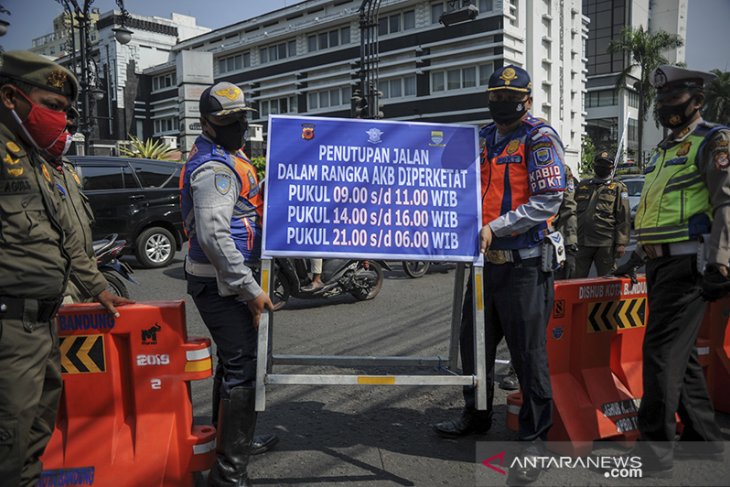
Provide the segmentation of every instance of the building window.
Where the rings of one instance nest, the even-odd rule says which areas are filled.
[[[588,38],[586,42],[585,55],[588,60],[586,66],[588,70],[588,75],[605,74],[622,71],[624,67],[624,56],[621,52],[613,54],[608,52],[608,46],[611,40],[618,38],[626,22],[625,0],[583,0],[583,14],[592,19],[588,27]]]
[[[177,86],[176,81],[176,73],[170,73],[164,75],[153,77],[152,84],[152,91],[156,91],[171,88]]]
[[[436,71],[431,73],[431,93],[449,90],[453,90],[475,88],[478,86],[488,86],[489,78],[493,72],[493,62],[480,65],[461,68],[453,68],[442,71]]]
[[[250,67],[251,63],[250,52],[246,52],[227,57],[218,59],[218,75],[241,70],[245,68]]]
[[[289,96],[275,99],[263,100],[259,102],[260,117],[264,118],[271,114],[275,114],[298,113],[297,96]]]
[[[628,103],[629,107],[636,108],[640,107],[639,106],[639,96],[637,92],[633,91],[628,91]]]
[[[264,47],[259,49],[260,60],[261,64],[284,59],[290,57],[294,57],[296,54],[296,43],[293,39],[289,41]]]
[[[313,52],[318,50],[330,48],[342,45],[349,44],[351,41],[350,27],[348,26],[338,29],[332,30],[327,32],[309,35],[307,39],[308,52]]]
[[[383,94],[382,98],[395,98],[415,96],[416,94],[416,80],[415,76],[409,76],[402,78],[397,78],[386,80],[380,80],[379,89]]]
[[[177,116],[172,116],[174,117],[170,117],[155,119],[153,124],[154,128],[154,135],[158,135],[162,133],[175,132],[177,133],[179,130],[179,120]]]
[[[334,88],[326,90],[314,91],[308,93],[308,103],[307,110],[315,110],[333,107],[338,107],[344,105],[349,105],[351,96],[351,88],[349,87],[338,88]]]
[[[440,17],[443,13],[445,9],[444,10],[444,5],[445,4],[442,2],[431,4],[431,23],[434,24],[438,23]]]
[[[588,108],[596,107],[613,106],[618,105],[618,98],[617,93],[615,89],[610,89],[608,90],[592,91],[587,94],[587,104]]]
[[[383,35],[392,34],[415,28],[415,10],[410,10],[400,13],[398,13],[387,16],[382,16],[379,21],[379,35]]]

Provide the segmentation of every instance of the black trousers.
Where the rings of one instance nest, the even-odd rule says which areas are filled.
[[[246,303],[238,300],[236,296],[221,297],[218,293],[216,279],[199,277],[188,274],[187,279],[188,286],[187,290],[195,302],[197,308],[216,345],[219,362],[223,367],[223,378],[221,392],[223,397],[227,398],[232,388],[240,386],[249,387],[254,387],[256,378],[257,332],[253,325],[252,316]]]
[[[546,330],[553,304],[554,289],[552,273],[545,273],[540,269],[539,258],[531,258],[518,264],[508,263],[499,265],[486,263],[484,269],[485,306],[484,311],[486,352],[488,411],[492,411],[494,394],[494,367],[497,345],[505,337],[523,394],[523,403],[519,415],[519,438],[522,442],[545,438],[552,423],[552,392],[548,368],[546,345]],[[462,316],[460,343],[463,372],[466,376],[475,372],[474,360],[472,288],[470,279],[465,298]],[[475,410],[475,388],[464,387],[465,408]]]
[[[701,297],[701,277],[696,267],[696,255],[657,258],[649,261],[646,266],[648,293],[649,316],[643,346],[643,383],[644,393],[638,415],[639,424],[642,440],[650,442],[647,446],[652,461],[656,462],[658,467],[668,467],[673,463],[672,444],[676,431],[675,413],[678,413],[685,427],[680,440],[697,441],[721,441],[721,433],[715,421],[713,408],[709,399],[702,369],[698,361],[695,343],[707,303]]]

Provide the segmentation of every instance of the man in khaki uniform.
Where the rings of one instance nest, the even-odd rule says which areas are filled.
[[[92,234],[91,228],[94,222],[93,212],[87,197],[81,192],[80,179],[71,163],[61,159],[55,166],[54,177],[63,201],[71,219],[74,223],[78,236],[87,256],[95,262]],[[64,295],[64,304],[88,301],[94,296],[84,294],[74,283],[76,277],[71,273]]]
[[[629,243],[630,223],[630,209],[627,186],[612,177],[614,165],[607,152],[602,152],[594,158],[595,177],[583,180],[578,185],[575,196],[577,207],[578,229],[578,250],[576,258],[576,269],[574,277],[579,278],[588,277],[591,266],[595,262],[598,277],[606,275],[614,270],[616,259],[624,256],[625,246]]]
[[[1,485],[28,487],[36,485],[42,469],[40,458],[53,430],[62,385],[56,331],[52,321],[60,304],[69,274],[73,270],[79,287],[117,316],[115,306],[131,302],[106,292],[106,281],[86,254],[53,179],[54,168],[44,158],[65,132],[67,122],[66,113],[78,93],[78,83],[70,71],[31,52],[16,51],[0,53],[0,371],[0,481]]]
[[[562,234],[566,251],[566,261],[564,267],[555,272],[555,280],[568,279],[573,278],[576,270],[576,260],[578,249],[578,235],[577,204],[575,199],[576,185],[576,181],[568,164],[564,165],[566,176],[566,188],[563,194],[563,199],[554,223],[555,228]]]

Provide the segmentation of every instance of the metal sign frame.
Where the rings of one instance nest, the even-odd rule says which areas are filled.
[[[462,304],[464,291],[465,263],[457,263],[452,309],[451,331],[448,357],[356,356],[272,355],[272,360],[268,361],[268,352],[273,344],[270,330],[273,324],[273,312],[262,313],[258,330],[258,341],[256,387],[256,411],[264,411],[266,406],[266,389],[268,385],[397,385],[414,386],[419,385],[442,386],[476,386],[476,408],[484,411],[487,406],[485,347],[483,268],[480,262],[473,265],[471,274],[473,293],[474,338],[476,373],[472,375],[456,375],[454,371],[457,366]],[[363,366],[403,366],[426,367],[438,366],[448,373],[429,376],[419,375],[364,375],[342,374],[277,374],[272,371],[274,364],[289,365],[323,365],[344,367]],[[263,291],[271,295],[273,279],[272,259],[262,259],[261,284]]]

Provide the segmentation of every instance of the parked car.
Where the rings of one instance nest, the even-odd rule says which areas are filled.
[[[644,175],[632,175],[618,178],[628,187],[629,200],[631,211],[631,216],[632,228],[636,214],[640,199],[641,193],[644,183]]]
[[[92,230],[94,240],[116,232],[118,238],[132,243],[132,248],[141,265],[148,268],[163,267],[171,263],[176,251],[182,248],[184,234],[179,199],[178,182],[182,165],[173,162],[119,157],[91,156],[69,156],[81,180],[82,188],[94,212],[96,222]]]

